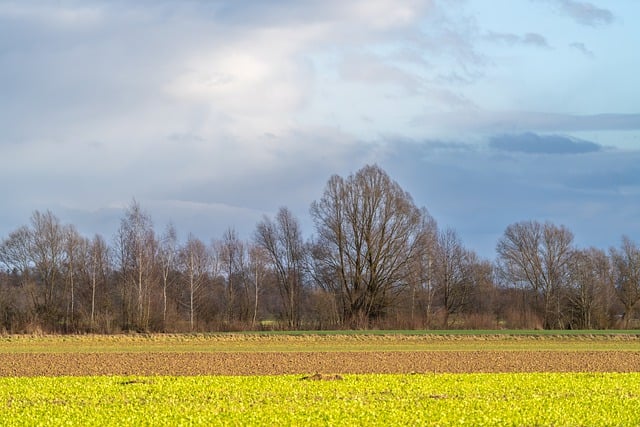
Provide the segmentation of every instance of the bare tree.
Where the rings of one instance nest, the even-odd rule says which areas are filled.
[[[583,329],[601,328],[607,326],[606,312],[610,304],[610,291],[613,287],[613,281],[611,263],[609,258],[604,251],[594,248],[575,251],[571,272],[570,288],[568,294],[569,308],[574,314],[575,327]]]
[[[157,246],[151,218],[147,213],[143,211],[139,203],[134,200],[125,212],[121,222],[117,237],[119,245],[119,258],[122,281],[123,325],[125,329],[130,328],[130,322],[133,321],[136,328],[140,330],[145,330],[149,327],[150,291],[153,279]],[[135,309],[135,313],[131,313],[131,308]],[[133,297],[133,301],[128,300]]]
[[[443,326],[450,327],[450,316],[458,313],[464,309],[471,301],[474,284],[474,267],[477,262],[475,254],[464,248],[460,239],[455,231],[451,229],[447,229],[439,233],[438,240],[438,245],[434,259],[433,273],[437,297],[443,309]]]
[[[345,179],[336,175],[330,178],[321,199],[311,205],[311,214],[316,226],[317,238],[314,251],[315,267],[324,272],[325,281],[322,285],[337,296],[343,312],[343,320],[354,327],[367,326],[371,320],[384,316],[385,312],[407,285],[413,259],[417,255],[421,223],[421,212],[414,204],[410,196],[378,166],[367,166]]]
[[[299,222],[288,209],[283,207],[279,209],[274,220],[265,217],[257,226],[254,237],[255,244],[264,249],[269,256],[269,261],[276,274],[281,298],[284,308],[284,317],[289,327],[294,328],[298,326],[300,321],[300,302],[303,283],[303,272],[305,265],[306,251],[302,238]]]
[[[45,316],[47,322],[51,325],[55,324],[59,313],[54,303],[59,301],[59,278],[64,257],[64,229],[59,219],[49,211],[42,213],[36,210],[31,218],[33,237],[31,251],[35,269],[42,283],[44,289],[43,298],[39,311]]]
[[[85,266],[84,263],[88,247],[87,241],[78,232],[75,227],[71,225],[64,226],[64,273],[67,280],[68,292],[68,299],[66,315],[66,322],[67,328],[76,329],[76,288],[79,276]]]
[[[217,243],[218,260],[220,264],[221,272],[225,275],[226,281],[226,293],[225,297],[226,309],[226,321],[243,320],[247,320],[250,312],[249,293],[246,272],[247,257],[245,244],[239,238],[237,233],[234,229],[228,228],[224,234],[222,240]]]
[[[90,291],[90,329],[95,331],[96,325],[96,309],[98,297],[97,292],[100,284],[104,292],[108,278],[110,267],[110,250],[102,236],[96,234],[89,244],[87,265]]]
[[[477,315],[480,317],[475,320],[467,318],[467,328],[472,327],[492,328],[500,326],[498,289],[494,279],[494,270],[492,262],[485,260],[479,258],[475,252],[470,251],[472,288],[471,299],[465,308],[465,312],[469,315]],[[471,323],[472,321],[477,323]]]
[[[251,327],[255,328],[257,320],[259,305],[260,294],[262,293],[263,289],[262,285],[267,275],[267,269],[269,256],[265,249],[254,244],[249,247],[249,265],[253,286],[253,309],[251,319]]]
[[[640,299],[640,248],[630,239],[626,236],[623,236],[620,249],[611,248],[610,252],[614,271],[615,288],[618,297],[624,308],[623,320],[625,328],[628,328],[632,317],[634,309]]]
[[[416,308],[423,319],[424,324],[427,328],[431,327],[434,309],[435,296],[434,275],[434,261],[438,246],[438,230],[436,222],[424,208],[421,211],[422,222],[421,231],[418,236],[418,249],[411,265],[411,272],[410,283],[411,287],[410,314],[412,325],[415,325],[417,315]]]
[[[543,301],[542,305],[543,327],[548,328],[561,328],[565,327],[560,297],[562,289],[567,286],[569,279],[568,274],[574,252],[572,247],[573,239],[573,234],[563,226],[557,226],[551,223],[542,224],[534,221],[514,223],[507,227],[503,236],[497,244],[498,268],[504,279],[515,284],[523,284],[530,287],[537,295],[541,295]]]
[[[186,289],[188,294],[189,326],[193,332],[195,325],[195,317],[197,310],[198,301],[202,287],[206,282],[208,272],[209,273],[211,265],[211,257],[205,244],[194,236],[190,235],[185,245],[180,252],[180,263],[186,282]]]
[[[171,224],[166,227],[165,233],[161,237],[158,256],[161,267],[162,283],[162,315],[163,329],[166,329],[167,315],[167,306],[168,298],[167,294],[170,283],[171,274],[176,265],[177,247],[177,233],[175,227]]]
[[[23,226],[9,234],[9,236],[0,243],[0,263],[18,279],[18,283],[28,301],[28,313],[30,317],[36,316],[36,309],[38,302],[35,285],[32,272],[34,264],[31,251],[33,236],[32,232],[27,226]]]

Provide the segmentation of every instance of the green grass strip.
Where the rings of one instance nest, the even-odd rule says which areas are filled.
[[[586,333],[576,334],[528,334],[522,333],[502,334],[454,334],[449,333],[433,334],[409,334],[387,331],[379,334],[352,333],[348,334],[175,334],[159,334],[47,336],[7,336],[0,338],[0,353],[98,353],[121,352],[225,352],[362,351],[444,351],[511,350],[614,351],[638,351],[640,347],[640,335],[627,333],[597,334]]]

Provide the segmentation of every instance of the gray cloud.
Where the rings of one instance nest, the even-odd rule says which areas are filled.
[[[595,56],[596,55],[592,51],[588,49],[584,43],[578,42],[574,42],[569,45],[571,48],[576,50],[586,56],[590,58],[594,58]]]
[[[551,48],[545,37],[537,33],[527,33],[523,36],[511,33],[504,33],[490,32],[485,37],[488,41],[503,43],[509,45],[529,45],[544,48]]]
[[[640,190],[640,167],[628,165],[622,167],[618,166],[618,169],[602,170],[580,173],[568,180],[568,184],[573,187],[579,189],[611,190],[622,191],[626,188],[635,188]],[[636,154],[632,157],[638,157]]]
[[[472,152],[477,150],[476,146],[472,144],[461,142],[456,142],[434,141],[428,140],[423,142],[424,148],[429,152],[440,152],[444,151],[449,152],[455,151],[460,152]]]
[[[486,257],[493,257],[496,241],[510,223],[530,219],[564,224],[576,234],[576,243],[583,247],[593,246],[605,249],[617,243],[621,235],[640,236],[640,207],[637,202],[640,191],[640,151],[604,150],[589,151],[569,158],[565,155],[514,155],[507,152],[496,156],[496,150],[468,149],[439,149],[437,157],[427,155],[417,142],[397,142],[397,149],[380,163],[411,194],[418,205],[425,205],[441,226],[450,226],[459,231],[463,241]],[[477,223],[486,224],[481,230],[475,227]]]
[[[412,124],[416,125],[438,123],[467,132],[482,132],[494,134],[499,133],[520,133],[532,130],[539,132],[567,132],[605,130],[640,130],[640,114],[603,114],[581,115],[518,111],[485,111],[469,110],[452,113],[437,113],[424,115],[413,119]]]
[[[602,150],[601,146],[595,143],[558,135],[539,135],[534,133],[528,132],[529,133],[500,135],[492,137],[489,142],[490,148],[503,151],[512,152],[518,152],[530,154],[581,154],[595,152]]]
[[[593,26],[611,24],[614,19],[613,13],[607,9],[600,8],[589,2],[570,0],[548,0],[556,5],[560,10],[568,15],[576,22],[582,25]]]

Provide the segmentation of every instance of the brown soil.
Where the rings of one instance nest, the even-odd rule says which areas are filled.
[[[47,354],[37,353],[0,354],[0,376],[124,375],[264,375],[297,374],[418,373],[514,372],[640,372],[640,351],[580,351],[576,352],[552,351],[439,351],[435,352],[278,352],[244,353],[60,353]]]

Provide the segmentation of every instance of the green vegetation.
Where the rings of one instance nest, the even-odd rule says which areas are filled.
[[[6,426],[31,425],[298,425],[499,425],[640,425],[640,373],[624,374],[577,374],[537,373],[532,374],[345,375],[343,379],[324,381],[303,380],[301,376],[207,377],[104,377],[0,378],[0,418]]]
[[[24,335],[0,337],[0,353],[99,353],[122,352],[259,352],[306,351],[310,352],[325,351],[439,351],[516,350],[609,351],[637,351],[640,343],[640,335],[630,333],[591,331],[579,333],[556,333],[532,331],[527,332],[481,331],[429,332],[405,331],[341,332],[333,331],[329,333],[300,333],[188,334],[104,335],[28,336]]]

